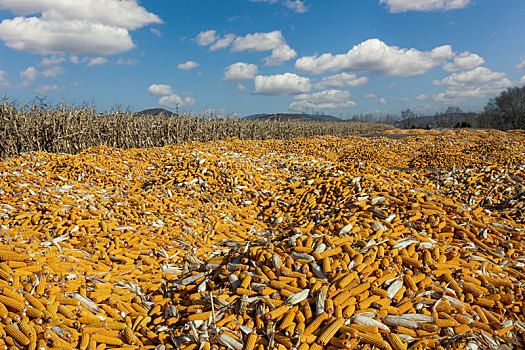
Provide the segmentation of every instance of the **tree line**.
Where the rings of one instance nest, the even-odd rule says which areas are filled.
[[[520,87],[514,87],[508,88],[500,93],[497,97],[491,98],[487,103],[482,112],[480,112],[476,127],[483,128],[490,128],[503,130],[516,129],[525,129],[525,86]],[[464,121],[458,122],[455,118],[465,113],[459,107],[451,106],[443,113],[436,113],[434,117],[440,120],[438,125],[434,125],[434,127],[471,127],[469,123]],[[407,109],[401,112],[400,118],[393,124],[402,128],[409,128],[414,127],[415,120],[422,115],[415,114],[411,109]],[[446,118],[441,117],[446,116]]]

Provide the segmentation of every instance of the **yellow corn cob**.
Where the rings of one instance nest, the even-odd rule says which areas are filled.
[[[28,337],[24,334],[16,327],[12,324],[9,324],[4,326],[5,332],[20,344],[24,346],[25,346],[29,345],[30,341]]]

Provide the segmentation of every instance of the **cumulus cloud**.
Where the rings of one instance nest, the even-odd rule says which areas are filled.
[[[426,12],[440,10],[448,10],[459,9],[467,7],[473,0],[380,0],[380,3],[385,4],[389,9],[391,13],[400,13],[410,11],[422,11]]]
[[[190,96],[188,96],[182,97],[176,94],[169,94],[171,95],[164,96],[160,98],[158,102],[161,106],[169,108],[173,108],[186,107],[192,106],[195,104],[195,100]]]
[[[52,84],[48,84],[50,85],[41,85],[36,88],[35,91],[36,92],[39,94],[45,95],[50,93],[53,92],[57,91],[61,89],[58,85]]]
[[[267,51],[272,50],[280,46],[285,44],[285,40],[281,32],[282,31],[273,31],[266,33],[257,32],[259,33],[248,34],[245,36],[236,38],[233,44],[232,51],[237,52],[248,50],[261,51]]]
[[[280,65],[286,61],[297,57],[296,51],[287,45],[281,31],[273,31],[265,33],[260,32],[247,35],[243,37],[238,37],[233,41],[232,50],[234,52],[238,52],[248,50],[261,52],[264,51],[272,51],[272,55],[264,59],[265,65],[272,66]]]
[[[59,66],[54,66],[56,67],[52,67],[43,71],[42,71],[41,75],[48,78],[54,78],[60,75],[66,74],[65,73],[65,69]]]
[[[389,102],[384,98],[380,98],[379,103],[383,105],[387,104]]]
[[[231,52],[252,51],[262,52],[267,51],[271,51],[271,55],[264,59],[264,65],[271,66],[277,66],[298,56],[296,51],[289,46],[283,36],[281,31],[263,32],[258,32],[241,36],[237,36],[234,34],[227,34],[222,37],[218,36],[216,30],[209,30],[200,33],[196,39],[199,44],[203,46],[211,45],[209,51],[215,51],[220,49],[224,49],[231,46]]]
[[[195,68],[199,66],[199,63],[198,63],[194,61],[186,61],[186,62],[179,64],[178,64],[177,68],[181,70],[190,70]]]
[[[358,77],[354,74],[344,72],[342,73],[322,78],[320,82],[314,85],[317,89],[336,88],[351,87],[355,87],[367,84],[369,81],[368,77]]]
[[[516,68],[521,70],[525,70],[525,59],[523,58],[521,58],[521,60],[520,64],[517,65]]]
[[[39,13],[47,19],[59,20],[68,19],[85,20],[96,23],[102,23],[111,26],[124,28],[132,30],[140,28],[153,23],[162,23],[162,20],[156,15],[147,11],[144,7],[140,6],[135,0],[84,0],[80,1],[58,0],[0,0],[0,7],[11,10],[16,15],[24,16]]]
[[[86,57],[82,58],[82,59],[76,55],[70,56],[70,62],[73,64],[79,64],[85,62],[88,58]]]
[[[236,88],[236,89],[241,91],[246,90],[246,87],[241,83],[239,83]]]
[[[118,65],[135,65],[139,63],[139,60],[137,59],[133,59],[131,58],[127,59],[119,58],[116,63]]]
[[[441,80],[434,80],[433,85],[442,85],[447,87],[445,91],[437,94],[433,95],[433,100],[437,102],[448,103],[460,102],[467,99],[484,98],[497,95],[499,92],[517,83],[507,78],[506,73],[494,72],[487,68],[483,67],[479,67],[469,71],[458,73],[454,73],[447,77]]]
[[[85,64],[89,67],[99,65],[103,65],[108,63],[109,62],[106,58],[102,57],[97,57],[89,59],[87,64]]]
[[[299,76],[292,73],[287,73],[283,74],[265,76],[259,75],[255,77],[253,94],[270,95],[295,95],[309,92],[311,89],[311,84],[308,78]]]
[[[156,96],[160,96],[169,95],[173,93],[173,89],[171,86],[163,84],[153,84],[148,87],[148,91],[151,95]]]
[[[395,76],[405,77],[421,75],[438,66],[448,59],[452,58],[453,54],[451,47],[448,45],[437,47],[430,51],[420,51],[416,49],[406,49],[387,45],[379,39],[370,39],[355,46],[345,54],[332,55],[331,53],[322,54],[321,56],[308,56],[300,58],[295,62],[295,67],[298,72],[309,74],[320,74],[329,71],[342,71],[365,72]]]
[[[217,31],[215,30],[206,30],[208,31],[203,31],[198,34],[196,38],[197,44],[201,46],[206,46],[210,45],[216,41],[217,39]]]
[[[265,65],[270,66],[277,66],[282,64],[287,61],[297,57],[296,51],[288,46],[289,45],[284,44],[272,50],[272,55],[264,59]]]
[[[150,28],[150,32],[159,37],[162,37],[162,32],[158,29],[154,28]]]
[[[444,70],[448,72],[453,72],[473,69],[485,63],[485,60],[480,56],[476,54],[473,54],[467,51],[465,51],[459,55],[455,56],[453,62],[446,63],[443,67]]]
[[[470,85],[474,85],[502,79],[506,77],[506,74],[501,72],[494,72],[489,69],[485,67],[479,67],[472,70],[465,72],[459,73],[455,73],[441,80],[434,80],[433,83],[435,85],[446,85],[451,86]]]
[[[126,29],[113,27],[101,24],[95,24],[81,20],[64,22],[44,21],[36,17],[26,18],[21,16],[11,20],[7,19],[0,23],[0,40],[3,40],[8,47],[22,51],[27,51],[42,54],[51,54],[67,52],[79,54],[111,55],[129,50],[134,47],[131,37]]]
[[[236,37],[236,35],[234,34],[227,34],[222,37],[222,38],[217,40],[211,47],[210,45],[210,51],[214,51],[228,47],[233,41]]]
[[[58,56],[54,55],[55,56],[46,57],[42,58],[42,59],[39,64],[43,66],[51,66],[58,65],[66,61],[66,58],[62,56]]]
[[[375,93],[369,93],[364,95],[363,94],[363,98],[367,99],[376,98],[379,96]]]
[[[161,19],[156,15],[147,11],[134,0],[87,0],[79,1],[57,0],[53,1],[45,0],[0,0],[0,8],[9,10],[18,16],[12,19],[4,19],[0,24],[0,38],[8,47],[22,51],[27,51],[45,55],[63,53],[94,55],[106,56],[130,50],[134,45],[129,32],[153,23],[162,23]],[[41,13],[40,17],[28,16]]]
[[[25,70],[20,72],[20,76],[22,79],[22,84],[25,88],[26,87],[30,86],[38,78],[39,72],[35,67],[31,66],[26,69]]]
[[[257,65],[253,64],[250,64],[242,62],[237,62],[225,68],[224,78],[223,79],[227,81],[250,81],[254,79],[257,73],[258,69]]]
[[[338,109],[355,107],[356,103],[350,100],[350,91],[332,90],[324,90],[324,91],[308,94],[302,94],[295,96],[289,107],[290,110],[299,111],[305,111],[308,109],[318,110],[331,109]]]
[[[308,11],[308,7],[304,4],[304,0],[281,0],[282,4],[287,8],[295,12],[299,13],[303,13]],[[252,2],[266,2],[272,4],[276,3],[279,1],[277,0],[249,0]]]
[[[421,94],[416,97],[414,98],[419,101],[423,101],[427,100],[430,96],[426,94]]]
[[[308,11],[308,8],[305,6],[304,1],[300,0],[285,0],[284,3],[284,4],[287,8],[292,10],[295,12],[300,13],[304,13]]]
[[[0,70],[0,88],[7,88],[11,86],[11,85],[7,78],[7,72]]]

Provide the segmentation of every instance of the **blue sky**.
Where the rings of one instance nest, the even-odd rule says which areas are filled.
[[[220,115],[245,115],[264,112],[322,112],[344,117],[369,112],[380,115],[390,112],[396,114],[407,108],[423,114],[442,111],[451,105],[474,111],[480,111],[489,99],[508,87],[525,84],[525,2],[521,0],[257,0],[194,1],[74,0],[0,0],[0,93],[22,103],[44,96],[52,103],[92,104],[102,111],[116,106],[129,107],[133,110],[158,107],[195,113],[214,111]]]

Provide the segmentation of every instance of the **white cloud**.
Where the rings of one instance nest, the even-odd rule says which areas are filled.
[[[209,49],[213,51],[226,48],[231,45],[231,52],[252,51],[262,52],[265,51],[272,51],[271,56],[264,58],[264,65],[273,66],[277,66],[293,58],[297,57],[296,51],[287,45],[281,31],[274,31],[265,33],[259,32],[239,37],[234,34],[226,34],[221,38],[217,36],[215,30],[208,30],[199,34],[196,41],[201,45],[208,45],[212,44]]]
[[[441,64],[446,60],[451,58],[453,54],[451,47],[448,45],[437,47],[430,51],[421,51],[414,49],[405,49],[394,46],[389,46],[378,39],[370,39],[355,46],[345,54],[332,55],[331,53],[327,53],[320,56],[308,56],[300,58],[295,62],[295,67],[298,72],[309,74],[319,74],[329,71],[342,71],[365,72],[395,76],[405,77],[421,75],[433,68]]]
[[[389,102],[384,98],[380,98],[379,103],[383,105],[387,104]]]
[[[243,37],[237,37],[233,43],[232,51],[237,52],[248,50],[260,51],[269,51],[286,44],[284,37],[282,35],[281,31],[273,31],[266,33],[260,33],[248,34]]]
[[[264,59],[265,65],[270,66],[277,66],[282,64],[287,61],[297,57],[296,51],[288,46],[289,45],[284,44],[272,50],[272,55]]]
[[[305,5],[303,0],[281,0],[282,4],[287,8],[295,12],[299,13],[303,13],[308,11],[308,9]],[[266,2],[272,4],[273,4],[279,1],[277,0],[249,0],[252,2]]]
[[[234,34],[226,34],[222,38],[218,40],[211,46],[210,47],[210,51],[213,51],[225,48],[229,46],[233,41],[236,37],[236,35]]]
[[[173,108],[186,107],[192,106],[195,104],[195,100],[191,97],[190,96],[182,97],[176,94],[169,94],[171,95],[164,96],[160,98],[158,102],[161,106],[169,108]]]
[[[255,77],[253,94],[270,95],[293,95],[310,92],[311,88],[311,84],[308,78],[299,76],[291,73],[286,73],[284,74],[265,76],[259,75]]]
[[[162,37],[162,32],[158,29],[154,28],[150,28],[150,32],[159,37]]]
[[[22,79],[22,84],[25,88],[29,86],[38,78],[39,72],[35,67],[31,66],[25,70],[21,72],[20,71],[20,76]]]
[[[11,85],[7,78],[7,72],[0,70],[0,88],[7,88],[11,86]]]
[[[322,78],[321,82],[314,85],[315,88],[321,89],[332,88],[355,87],[367,84],[369,81],[368,77],[358,77],[354,74],[344,72],[342,73]]]
[[[89,67],[99,65],[104,65],[108,63],[109,62],[106,58],[102,57],[94,57],[96,58],[91,58],[86,65],[87,66]]]
[[[207,46],[215,42],[218,38],[216,34],[218,32],[215,30],[206,30],[208,31],[203,31],[198,34],[196,38],[197,44],[201,46]]]
[[[485,98],[497,95],[503,90],[517,83],[508,79],[505,73],[498,72],[494,72],[487,68],[483,67],[479,67],[469,71],[458,73],[454,73],[447,77],[441,80],[432,81],[434,85],[443,85],[447,87],[445,91],[437,94],[433,95],[433,100],[437,102],[448,103],[460,102],[467,99]]]
[[[446,85],[450,86],[469,85],[485,83],[491,81],[500,80],[506,77],[506,74],[501,72],[494,72],[489,69],[485,67],[479,67],[472,70],[465,72],[459,73],[455,73],[447,77],[440,81],[436,80],[432,81],[434,85]]]
[[[61,88],[58,86],[54,84],[49,84],[51,85],[41,85],[36,88],[35,91],[36,92],[43,95],[60,90]]]
[[[35,17],[28,18],[22,17],[17,17],[12,20],[6,19],[0,23],[0,40],[4,41],[7,46],[16,50],[33,52],[45,55],[67,52],[79,54],[111,55],[132,49],[134,45],[129,34],[126,29],[113,27],[101,24],[95,24],[81,20],[62,22],[44,21]]]
[[[153,84],[148,87],[148,91],[151,95],[155,96],[159,96],[170,95],[173,93],[173,89],[171,86],[163,84]]]
[[[295,96],[289,107],[290,110],[299,111],[305,111],[308,109],[315,110],[334,109],[338,109],[355,107],[356,103],[350,100],[350,91],[332,90],[325,90],[311,94],[302,94]]]
[[[127,59],[119,58],[116,63],[118,65],[135,65],[139,63],[140,61],[137,59],[133,59],[131,58]]]
[[[521,58],[521,60],[520,64],[517,65],[516,68],[521,70],[525,70],[525,59],[523,58]]]
[[[525,75],[523,76],[522,76],[518,83],[518,85],[525,85]]]
[[[277,2],[279,0],[249,0],[252,2],[267,2],[272,4]]]
[[[86,0],[80,1],[58,0],[0,0],[0,7],[12,11],[17,17],[10,19],[4,19],[0,24],[0,38],[8,47],[22,51],[27,51],[45,55],[50,54],[67,53],[105,56],[127,51],[135,46],[128,31],[137,29],[153,23],[163,23],[157,15],[149,12],[135,1],[105,0]],[[42,17],[26,17],[40,13]]]
[[[134,30],[153,23],[162,23],[162,20],[156,15],[147,11],[144,7],[138,5],[137,1],[131,0],[84,0],[80,1],[60,0],[0,0],[0,7],[11,10],[15,15],[24,16],[38,13],[42,13],[42,17],[47,20],[60,21],[65,19],[84,20],[94,23],[100,23],[109,26]]]
[[[48,78],[54,78],[60,75],[65,74],[65,69],[59,66],[55,66],[43,71],[42,71],[41,75]]]
[[[241,91],[246,90],[246,87],[241,83],[239,83],[236,88],[236,89]]]
[[[190,70],[195,68],[199,66],[199,63],[198,63],[194,61],[186,61],[186,62],[179,64],[178,64],[177,68],[181,70]]]
[[[414,98],[419,101],[423,101],[427,100],[430,96],[426,94],[421,94],[416,97]]]
[[[404,97],[399,100],[402,102],[410,101],[413,99],[409,97]]]
[[[70,62],[73,64],[79,64],[84,62],[88,59],[87,57],[81,58],[75,55],[71,56],[70,57]]]
[[[444,70],[448,72],[454,72],[464,70],[469,70],[477,67],[485,63],[485,60],[480,56],[476,54],[473,54],[467,51],[466,51],[455,57],[454,58],[453,62],[446,63],[443,67]]]
[[[272,55],[264,59],[265,65],[272,66],[280,65],[286,61],[297,57],[296,51],[287,45],[281,31],[274,31],[266,33],[257,32],[259,33],[248,34],[243,37],[238,37],[233,41],[232,52],[238,52],[248,50],[257,51],[259,52],[272,50]]]
[[[39,64],[45,66],[51,66],[58,65],[66,61],[66,58],[61,56],[59,56],[53,55],[55,56],[45,57],[41,60]]]
[[[366,94],[362,97],[366,99],[376,98],[379,96],[375,93],[370,93]]]
[[[410,11],[425,11],[423,12],[442,10],[448,10],[459,9],[467,7],[473,0],[380,0],[380,3],[386,4],[389,9],[391,13],[400,13]]]
[[[285,0],[284,3],[285,6],[295,12],[300,13],[304,13],[308,11],[308,8],[305,6],[304,1],[300,0]]]
[[[257,73],[258,69],[257,65],[253,64],[250,64],[242,62],[238,62],[233,64],[226,67],[223,79],[227,81],[250,81],[254,79]]]

